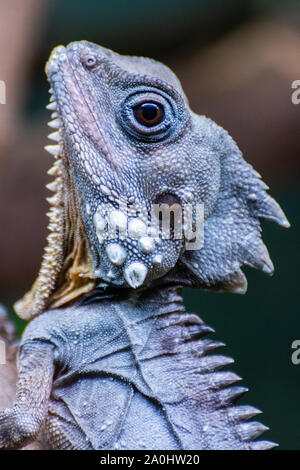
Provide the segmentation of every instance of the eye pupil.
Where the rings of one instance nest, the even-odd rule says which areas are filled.
[[[150,102],[148,103],[144,103],[138,106],[134,110],[134,114],[137,121],[141,124],[145,126],[150,127],[157,125],[162,122],[164,116],[164,112],[162,107],[155,103]]]
[[[159,108],[156,104],[152,103],[146,103],[148,104],[143,104],[141,107],[142,114],[145,120],[151,121],[155,119],[159,110]]]

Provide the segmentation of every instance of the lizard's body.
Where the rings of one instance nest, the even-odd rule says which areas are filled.
[[[264,449],[274,446],[268,441],[252,441],[266,428],[259,423],[244,422],[259,412],[254,407],[235,407],[234,402],[246,390],[240,387],[226,387],[239,379],[235,374],[215,370],[231,362],[227,357],[207,353],[221,344],[201,337],[211,331],[198,317],[186,313],[181,303],[180,288],[185,285],[237,292],[245,292],[246,280],[240,268],[244,263],[270,273],[274,269],[260,235],[260,218],[274,220],[284,226],[289,225],[278,205],[266,192],[266,187],[257,174],[243,159],[236,145],[224,130],[208,119],[192,113],[177,78],[168,68],[150,59],[121,56],[96,45],[83,41],[55,49],[47,65],[52,96],[49,107],[53,112],[51,126],[57,130],[50,137],[58,143],[48,149],[57,159],[50,173],[56,179],[48,188],[56,193],[50,200],[50,234],[41,269],[33,288],[15,307],[19,315],[31,321],[23,336],[18,357],[19,374],[16,403],[13,408],[0,412],[0,448],[14,448],[38,438],[42,447],[65,449],[145,448],[150,449]],[[193,242],[191,236],[165,238],[151,232],[149,211],[152,203],[178,204],[196,210],[197,204],[204,206],[204,245],[193,250],[186,248]],[[119,229],[110,239],[103,236],[110,224],[117,224]],[[121,237],[120,228],[125,222],[132,229],[125,239]],[[133,211],[134,203],[147,210]],[[122,205],[125,200],[131,209],[127,213]]]
[[[209,353],[220,347],[223,343],[201,338],[212,331],[199,317],[185,312],[178,288],[155,288],[152,293],[142,293],[126,296],[102,295],[83,298],[79,304],[64,310],[51,310],[33,320],[26,329],[20,346],[19,361],[20,372],[18,401],[30,406],[31,417],[43,408],[43,402],[47,401],[47,408],[37,437],[40,448],[63,449],[266,449],[274,446],[270,441],[252,441],[267,428],[259,423],[245,421],[261,412],[250,406],[234,406],[235,401],[247,390],[240,386],[227,387],[240,379],[235,373],[217,370],[233,361],[227,357]],[[28,389],[21,377],[30,369],[32,379],[43,370],[43,383],[37,390]],[[49,402],[43,391],[50,394]],[[38,410],[33,411],[33,400]],[[22,416],[26,422],[26,413]]]

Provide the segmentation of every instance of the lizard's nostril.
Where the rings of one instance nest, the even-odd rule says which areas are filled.
[[[87,56],[82,58],[82,63],[86,68],[90,69],[94,67],[96,65],[97,61],[96,57],[92,55]]]

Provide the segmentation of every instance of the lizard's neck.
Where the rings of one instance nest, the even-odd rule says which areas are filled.
[[[91,292],[81,297],[79,304],[84,305],[93,304],[104,301],[110,301],[111,304],[120,305],[125,303],[132,307],[133,310],[138,309],[156,312],[156,314],[161,315],[167,314],[172,312],[185,313],[185,308],[183,304],[182,290],[182,286],[178,284],[163,284],[161,285],[155,285],[151,288],[137,290],[127,289],[122,288],[118,289],[114,288],[108,288],[104,290],[101,288],[96,288]]]

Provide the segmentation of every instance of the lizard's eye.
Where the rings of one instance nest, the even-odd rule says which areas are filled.
[[[137,106],[133,109],[135,118],[140,124],[150,128],[159,124],[163,121],[164,117],[164,110],[163,106],[153,102],[147,102]]]
[[[142,90],[129,95],[121,104],[120,123],[125,130],[135,138],[147,142],[151,142],[161,140],[168,137],[174,129],[177,123],[177,119],[176,104],[172,98],[162,91],[158,92],[150,90]]]

